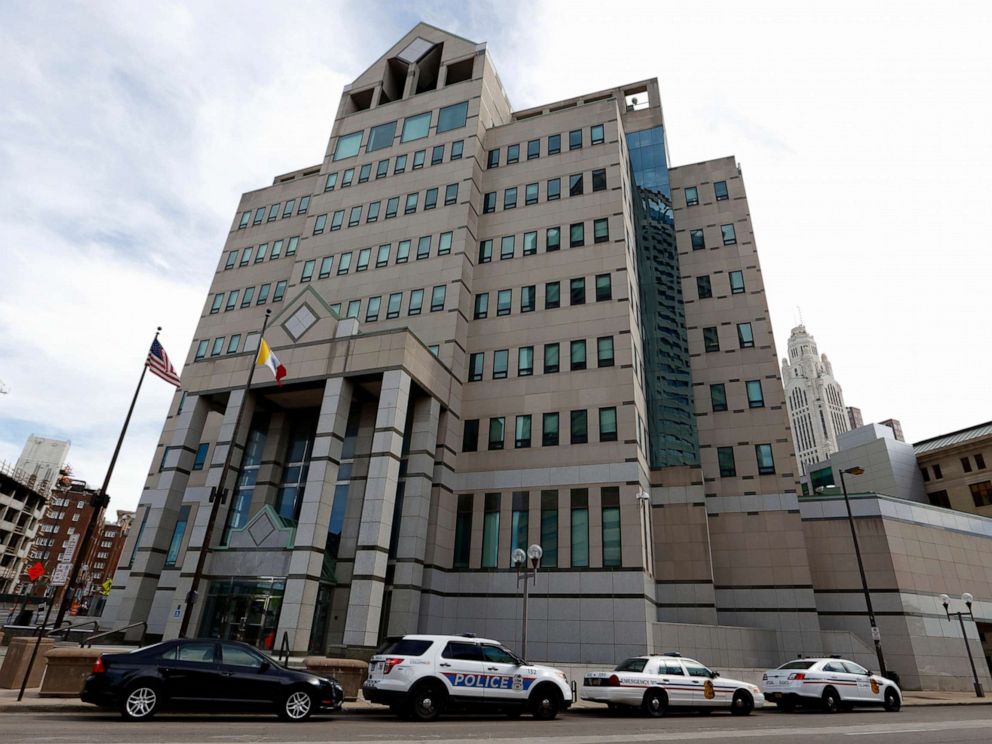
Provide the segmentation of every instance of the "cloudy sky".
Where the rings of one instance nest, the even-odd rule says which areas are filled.
[[[992,85],[992,3],[846,2],[467,2],[122,3],[0,2],[0,194],[0,378],[11,390],[0,398],[0,460],[14,461],[29,433],[72,439],[70,461],[78,476],[99,484],[156,325],[172,357],[183,360],[241,192],[269,184],[273,175],[320,162],[341,88],[421,19],[474,40],[487,41],[515,109],[654,76],[659,76],[674,165],[734,154],[743,167],[780,355],[798,312],[832,360],[848,404],[862,407],[866,420],[898,417],[912,441],[992,419],[989,383],[992,250],[984,230],[992,198],[992,152],[987,101]],[[136,505],[171,396],[169,385],[149,377],[110,490],[118,509]]]

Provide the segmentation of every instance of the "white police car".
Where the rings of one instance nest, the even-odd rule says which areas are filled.
[[[723,708],[736,715],[748,715],[754,708],[763,706],[766,700],[757,686],[740,681],[722,677],[696,661],[671,652],[670,654],[642,656],[628,659],[615,668],[613,672],[593,672],[585,675],[580,694],[581,699],[606,704],[615,711],[621,706],[640,707],[649,715],[659,717],[672,707],[688,707],[708,711]]]
[[[495,641],[471,636],[423,635],[407,635],[388,640],[370,660],[368,680],[363,684],[363,695],[369,702],[389,705],[393,713],[426,721],[433,720],[444,710],[454,708],[488,708],[516,716],[527,710],[537,719],[550,720],[572,704],[571,689],[564,673],[553,668],[529,664]]]
[[[776,703],[780,709],[790,710],[799,705],[819,705],[824,711],[829,712],[852,708],[856,705],[881,705],[888,711],[894,712],[900,710],[902,698],[901,691],[896,682],[873,673],[856,663],[837,657],[824,658],[804,658],[791,661],[763,674],[763,689],[767,699]]]

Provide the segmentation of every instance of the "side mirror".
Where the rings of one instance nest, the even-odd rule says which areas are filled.
[[[271,668],[271,664],[267,660],[263,660],[259,667],[259,673],[265,673]]]
[[[714,679],[720,677],[720,673],[715,671],[712,671],[711,674],[711,678]]]

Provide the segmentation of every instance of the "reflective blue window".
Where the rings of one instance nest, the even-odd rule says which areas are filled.
[[[437,132],[441,133],[466,126],[468,101],[444,107],[440,109],[437,127]]]

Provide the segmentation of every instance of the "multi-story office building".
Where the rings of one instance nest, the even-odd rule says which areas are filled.
[[[851,428],[851,410],[845,406],[841,387],[834,377],[832,366],[826,354],[820,355],[814,338],[802,324],[793,328],[788,343],[788,358],[782,360],[782,375],[796,455],[804,475],[808,470],[810,465],[821,462],[838,449],[837,436]]]
[[[992,472],[989,468],[992,463],[992,421],[921,441],[913,445],[927,497],[931,504],[992,518]]]
[[[0,595],[12,593],[19,581],[32,543],[36,537],[45,508],[46,498],[33,487],[36,480],[33,475],[0,461]]]
[[[46,494],[55,486],[61,470],[66,463],[71,443],[67,440],[59,440],[31,434],[27,439],[16,464],[16,469],[27,476],[27,484],[40,493]]]
[[[223,250],[141,500],[105,615],[122,624],[148,618],[151,633],[174,635],[178,630],[228,446],[237,447],[208,555],[191,633],[241,638],[266,647],[286,635],[293,650],[374,647],[384,635],[411,631],[474,632],[513,641],[519,637],[519,594],[510,552],[537,542],[545,552],[531,603],[530,652],[537,659],[609,662],[654,646],[657,622],[748,625],[777,633],[786,654],[816,647],[819,628],[796,498],[796,470],[781,379],[742,175],[733,157],[671,168],[656,78],[514,112],[485,47],[420,23],[344,90],[322,162],[275,178],[272,185],[243,195]],[[265,338],[289,372],[279,386],[262,369],[248,395],[242,392],[270,309]]]
[[[895,439],[901,442],[905,442],[903,430],[900,421],[896,419],[891,418],[880,421],[879,424],[889,427],[893,432]]]
[[[848,417],[849,429],[851,430],[859,428],[864,425],[862,413],[860,408],[849,406],[846,407]]]

